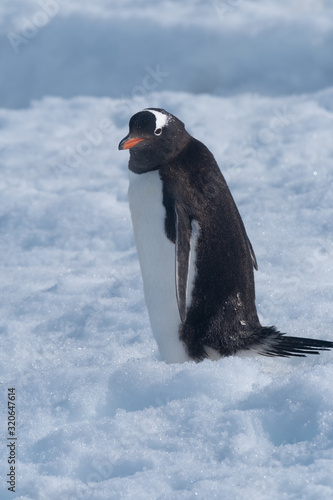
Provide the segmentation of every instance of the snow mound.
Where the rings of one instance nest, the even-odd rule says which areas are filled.
[[[17,495],[4,491],[1,498],[52,499],[180,498],[277,499],[284,497],[330,499],[332,494],[332,390],[333,362],[331,353],[298,360],[232,357],[213,363],[170,365],[161,362],[149,327],[127,201],[127,154],[117,150],[117,143],[126,134],[124,101],[81,97],[68,100],[48,97],[24,110],[0,110],[0,153],[2,169],[1,225],[2,307],[0,364],[3,389],[1,422],[6,422],[6,388],[15,386],[17,395],[18,455]],[[332,149],[330,137],[333,126],[332,89],[308,96],[281,98],[242,96],[230,98],[198,96],[193,107],[193,96],[182,93],[156,93],[128,102],[127,114],[148,106],[165,108],[181,117],[193,135],[207,144],[214,153],[228,181],[240,209],[258,258],[257,299],[261,320],[293,335],[332,339],[333,262],[332,233]],[[2,478],[7,474],[6,449],[1,456]]]
[[[333,31],[332,6],[330,2],[308,1],[281,2],[218,0],[180,3],[174,0],[160,2],[107,0],[92,3],[66,0],[21,1],[14,11],[11,0],[4,0],[0,8],[4,20],[1,27],[2,47],[0,54],[0,66],[7,69],[0,74],[0,106],[11,107],[27,106],[32,99],[39,99],[46,95],[55,95],[67,98],[79,95],[104,96],[130,98],[155,90],[168,90],[221,95],[232,95],[242,92],[256,92],[268,95],[278,95],[316,91],[333,85],[331,55]]]

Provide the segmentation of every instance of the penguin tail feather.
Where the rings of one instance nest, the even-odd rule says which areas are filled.
[[[310,339],[299,337],[285,336],[285,334],[277,331],[275,327],[262,327],[256,335],[258,342],[252,349],[262,355],[272,357],[288,357],[292,356],[301,357],[305,357],[309,354],[320,354],[320,351],[327,351],[333,348],[333,342],[322,340]]]

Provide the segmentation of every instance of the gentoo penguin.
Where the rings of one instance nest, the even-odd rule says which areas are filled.
[[[169,363],[191,360],[200,361],[206,358],[216,359],[246,350],[251,350],[265,356],[304,356],[333,348],[333,342],[285,336],[273,327],[264,327],[260,324],[255,306],[254,268],[257,269],[256,257],[237,208],[223,176],[212,154],[206,146],[191,136],[185,129],[183,122],[163,109],[149,108],[133,115],[129,123],[129,133],[119,144],[119,150],[130,149],[129,170],[129,201],[135,239],[143,278],[144,292],[152,330],[157,342],[162,358]]]

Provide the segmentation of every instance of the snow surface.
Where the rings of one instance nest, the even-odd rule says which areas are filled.
[[[127,200],[127,153],[118,151],[117,144],[128,133],[127,121],[133,113],[148,107],[162,107],[179,117],[190,132],[213,150],[240,209],[259,264],[256,280],[258,310],[263,323],[295,335],[333,340],[333,217],[333,142],[332,3],[328,0],[207,1],[59,0],[47,19],[39,13],[48,2],[2,0],[1,4],[0,87],[0,188],[1,316],[0,331],[1,415],[0,496],[4,499],[38,500],[189,499],[333,499],[333,353],[301,359],[232,358],[170,366],[161,361],[149,326]],[[18,436],[16,493],[7,492],[7,387],[16,387]],[[15,52],[7,33],[28,34]]]

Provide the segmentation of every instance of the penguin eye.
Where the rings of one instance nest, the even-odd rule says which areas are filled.
[[[154,134],[158,136],[161,135],[162,131],[162,128],[157,128],[154,132]]]

